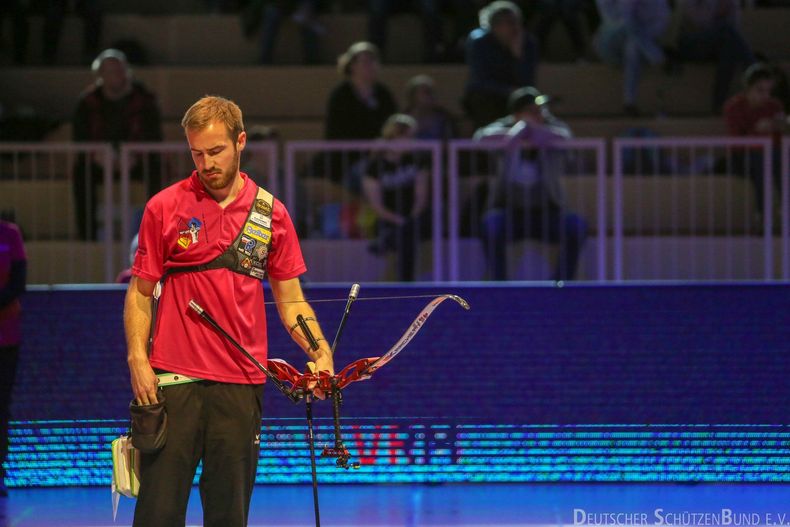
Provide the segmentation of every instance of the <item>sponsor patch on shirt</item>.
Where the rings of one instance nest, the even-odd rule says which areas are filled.
[[[263,261],[268,253],[268,244],[259,244],[254,250],[254,256],[258,261]]]
[[[272,209],[271,205],[267,202],[261,199],[256,199],[254,203],[254,211],[267,216],[270,216],[272,213]]]
[[[259,213],[254,211],[252,211],[250,215],[250,221],[256,224],[265,228],[271,228],[271,217]]]
[[[265,277],[265,272],[263,269],[259,269],[255,267],[254,267],[250,270],[249,275],[255,278],[262,279]]]
[[[252,222],[248,221],[244,226],[243,230],[243,234],[260,242],[264,243],[268,243],[271,237],[271,230],[260,226]]]
[[[247,236],[242,236],[239,245],[238,250],[239,252],[248,256],[252,255],[257,243],[255,240]]]

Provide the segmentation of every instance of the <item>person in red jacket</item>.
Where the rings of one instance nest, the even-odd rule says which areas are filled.
[[[247,141],[240,108],[234,103],[221,97],[203,97],[186,112],[182,122],[196,169],[191,175],[156,194],[146,205],[139,233],[139,242],[125,303],[124,317],[132,391],[139,406],[164,402],[167,418],[167,441],[159,452],[142,454],[141,477],[134,526],[183,525],[193,478],[199,462],[204,463],[200,483],[205,526],[246,526],[258,459],[264,374],[190,308],[192,300],[201,306],[263,365],[267,358],[267,330],[262,279],[268,278],[281,321],[318,370],[333,371],[332,354],[309,304],[305,301],[298,277],[306,271],[295,229],[283,204],[241,172],[239,159]],[[298,315],[302,314],[320,346],[314,351],[295,323]]]
[[[723,112],[727,128],[729,134],[735,136],[756,136],[773,137],[775,147],[780,144],[781,135],[787,128],[788,122],[781,101],[771,95],[776,83],[774,70],[766,64],[756,63],[747,69],[743,77],[744,90],[732,97],[725,103]],[[762,149],[755,149],[744,152],[739,152],[735,159],[736,165],[747,172],[754,186],[757,211],[761,213],[764,207],[764,180],[762,158]],[[779,190],[779,163],[778,148],[774,148],[775,154],[772,161],[774,166],[774,188]]]

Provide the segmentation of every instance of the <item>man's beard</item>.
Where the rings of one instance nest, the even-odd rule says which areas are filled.
[[[218,190],[223,189],[232,184],[236,174],[238,173],[240,165],[240,153],[234,146],[234,156],[230,167],[225,171],[220,171],[222,176],[219,178],[209,178],[209,174],[216,173],[216,168],[202,173],[202,181],[204,185],[213,190]]]

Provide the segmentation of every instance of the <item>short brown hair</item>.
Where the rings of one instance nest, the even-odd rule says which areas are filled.
[[[226,126],[229,136],[233,141],[237,140],[240,133],[244,131],[244,127],[241,110],[238,105],[231,100],[218,96],[204,96],[191,106],[186,112],[181,122],[181,124],[185,131],[190,130],[201,130],[207,127],[214,121],[220,121]]]

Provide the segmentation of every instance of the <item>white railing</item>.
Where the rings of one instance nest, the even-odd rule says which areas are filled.
[[[575,139],[561,145],[567,209],[586,219],[591,228],[578,278],[598,280],[685,279],[790,279],[790,138],[783,140],[780,152],[765,138],[696,138],[615,139],[610,166],[604,139]],[[362,171],[354,174],[351,164],[383,150],[424,155],[430,178],[429,238],[420,247],[418,280],[476,280],[484,277],[483,252],[473,222],[463,219],[463,206],[473,184],[496,176],[492,167],[502,147],[488,142],[457,140],[444,145],[434,142],[293,142],[285,144],[281,163],[276,143],[249,143],[241,158],[243,170],[283,199],[300,230],[313,280],[353,280],[358,273],[374,280],[392,279],[392,259],[375,257],[367,251],[371,234],[347,235],[316,220],[322,208],[335,211],[347,204],[364,207],[365,197],[359,188]],[[128,266],[128,242],[147,198],[159,187],[189,175],[194,167],[185,143],[124,144],[117,153],[106,143],[0,143],[0,211],[12,210],[25,235],[29,254],[31,283],[86,282],[112,281],[118,271]],[[526,242],[510,252],[520,269],[513,278],[540,279],[547,278],[548,244]],[[333,182],[322,171],[336,162],[340,179]],[[354,208],[352,221],[374,221]],[[81,239],[95,230],[97,241]],[[93,161],[94,170],[79,161],[84,158]],[[78,214],[78,198],[86,209]]]
[[[54,282],[63,281],[84,282],[113,281],[115,254],[113,226],[113,179],[114,154],[110,145],[102,143],[0,143],[0,210],[10,210],[24,234],[29,258],[28,276],[31,282]]]
[[[774,279],[773,188],[772,144],[770,138],[688,137],[680,138],[618,138],[613,143],[613,227],[614,279]]]
[[[559,166],[546,167],[542,170],[562,170],[560,182],[564,189],[564,212],[578,214],[590,227],[589,231],[595,235],[594,241],[588,241],[581,257],[580,278],[605,281],[607,265],[607,222],[606,147],[604,139],[572,139],[543,150],[560,156]],[[498,142],[467,140],[454,140],[448,144],[448,243],[449,279],[453,281],[465,279],[480,280],[484,275],[479,263],[473,264],[481,254],[475,217],[482,211],[472,211],[470,221],[462,221],[462,208],[469,207],[469,194],[476,192],[475,188],[470,189],[470,184],[479,188],[500,177],[501,166],[497,166],[503,154],[503,145]],[[541,246],[542,257],[528,262],[526,272],[508,272],[509,277],[535,280],[549,278],[545,263],[547,246],[557,245],[550,240],[537,238]],[[512,269],[515,255],[506,255]],[[461,244],[465,245],[462,271]],[[466,196],[462,196],[461,187],[466,187]],[[541,174],[539,178],[548,178],[550,174]],[[508,203],[518,208],[520,203]],[[522,270],[525,265],[517,264]]]
[[[285,187],[286,205],[294,220],[301,228],[301,239],[305,252],[312,256],[314,270],[307,269],[311,279],[324,281],[371,280],[394,280],[389,263],[371,254],[370,248],[374,241],[370,232],[377,221],[362,188],[364,178],[370,175],[370,170],[382,170],[383,157],[392,155],[395,164],[401,163],[402,156],[429,157],[430,161],[424,165],[430,176],[430,225],[432,244],[429,280],[442,281],[444,251],[441,244],[443,223],[443,176],[442,143],[435,141],[295,141],[285,144]],[[335,224],[324,217],[324,223],[314,215],[322,211],[330,215],[347,212],[357,220],[345,221],[344,228],[327,228],[327,224]],[[416,218],[416,265],[415,276],[421,277],[426,259],[420,243],[421,221]],[[348,224],[356,222],[369,224],[352,234]],[[407,263],[396,264],[396,273],[404,272],[403,266],[412,267]],[[386,248],[379,246],[377,253],[386,252]],[[346,274],[350,272],[356,273],[357,279]]]

